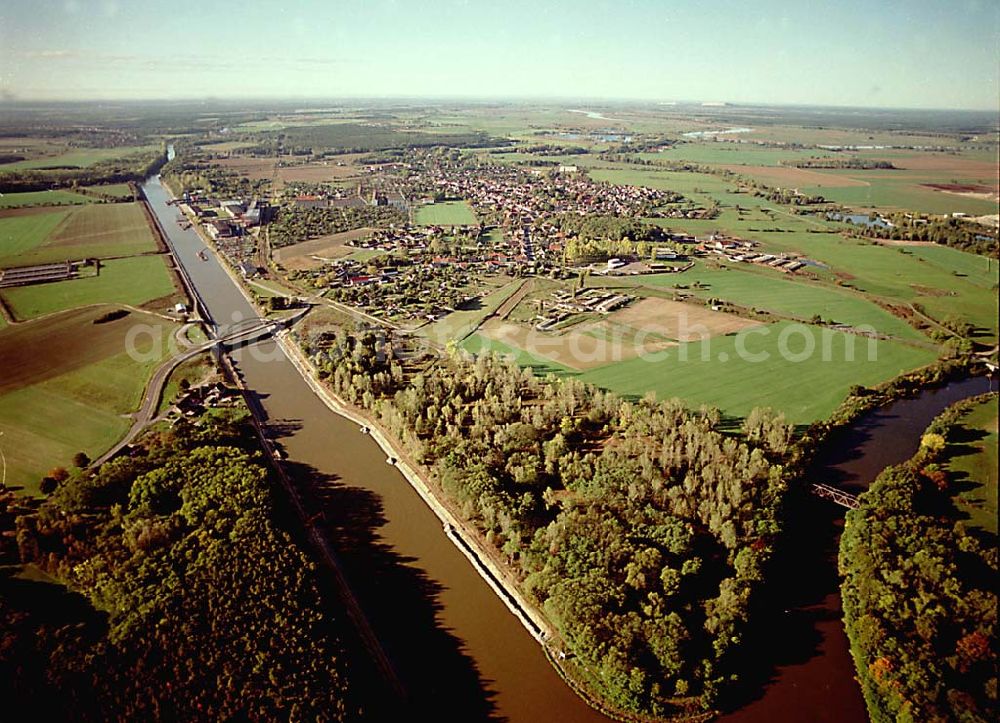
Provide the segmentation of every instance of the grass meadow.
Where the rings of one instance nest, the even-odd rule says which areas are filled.
[[[131,198],[133,194],[131,186],[127,183],[120,183],[116,184],[96,185],[82,187],[81,190],[93,195],[109,197],[115,199],[124,199]]]
[[[421,206],[416,211],[415,218],[416,224],[425,225],[449,226],[456,225],[475,225],[478,221],[470,206],[464,201],[447,201]]]
[[[982,529],[995,535],[997,531],[998,493],[998,398],[994,396],[972,409],[962,417],[957,435],[970,441],[960,442],[961,448],[954,450],[959,453],[949,459],[948,468],[960,481],[954,495],[955,505],[969,516],[968,525]]]
[[[914,341],[922,341],[924,336],[905,322],[872,302],[849,290],[796,280],[793,276],[746,265],[736,264],[712,268],[702,263],[684,274],[658,274],[639,277],[637,281],[645,286],[674,288],[686,285],[688,292],[705,299],[716,298],[740,305],[805,320],[817,315],[824,320],[853,326],[870,325],[882,333]],[[608,284],[614,284],[617,279],[608,278]]]
[[[0,353],[5,357],[6,377],[0,385],[0,446],[7,460],[7,484],[37,495],[39,479],[55,466],[70,467],[73,454],[83,450],[93,459],[111,447],[131,425],[126,415],[139,407],[145,387],[155,368],[169,352],[168,340],[177,326],[156,317],[133,313],[126,318],[103,324],[94,324],[93,320],[109,311],[109,306],[78,310],[0,330]],[[149,359],[138,363],[127,354],[125,338],[135,323],[149,324],[155,334],[138,336],[134,349],[142,353],[149,352]]]
[[[791,422],[804,425],[828,416],[843,401],[852,385],[874,386],[900,374],[933,362],[937,357],[935,351],[892,341],[876,340],[818,327],[784,321],[753,328],[742,335],[732,334],[666,347],[648,355],[640,356],[577,372],[534,353],[476,333],[467,338],[460,346],[470,353],[498,353],[540,374],[552,373],[576,378],[627,397],[641,397],[652,391],[661,399],[677,397],[690,406],[710,405],[733,417],[744,416],[757,405],[782,411]],[[812,339],[813,352],[808,354],[806,335]]]
[[[843,282],[863,291],[891,300],[921,304],[933,318],[940,320],[950,316],[962,318],[983,329],[986,336],[996,338],[998,329],[996,285],[1000,279],[996,261],[991,261],[989,270],[985,259],[950,248],[921,246],[913,247],[878,245],[832,234],[786,233],[763,232],[756,235],[770,250],[797,251],[826,264]]]
[[[158,149],[156,145],[125,147],[76,149],[57,155],[24,160],[0,165],[0,174],[7,171],[40,170],[59,168],[85,168],[103,161],[123,158]]]
[[[5,289],[1,294],[16,318],[22,320],[30,319],[55,312],[97,303],[113,303],[137,306],[173,295],[176,290],[163,257],[156,255],[118,259],[102,262],[99,275],[43,284]]]
[[[587,371],[577,378],[626,396],[640,397],[652,390],[660,398],[678,397],[692,406],[706,404],[717,407],[727,415],[743,416],[756,406],[767,406],[783,412],[795,424],[806,424],[827,417],[846,396],[849,388],[855,384],[870,386],[886,381],[902,373],[933,362],[936,358],[935,352],[895,342],[871,340],[827,329],[780,322],[751,331],[743,337],[732,335],[683,344],[663,351],[659,359],[651,360],[640,357]],[[806,351],[805,337],[793,329],[806,329],[814,339],[815,352],[797,361]],[[829,360],[823,360],[823,344],[829,347]],[[849,348],[854,349],[854,361],[847,361]],[[745,339],[745,355],[741,355],[740,338]],[[781,352],[783,345],[792,355],[785,359]],[[869,348],[874,352],[870,361],[868,356]]]
[[[92,199],[80,194],[68,191],[56,190],[48,190],[44,191],[19,192],[0,194],[0,209],[5,209],[42,206],[79,205],[93,203]]]
[[[803,193],[821,195],[828,200],[857,208],[873,208],[916,211],[936,214],[965,213],[975,215],[996,214],[999,208],[996,201],[943,192],[921,185],[930,182],[949,182],[948,177],[936,180],[923,174],[915,178],[903,170],[894,176],[884,175],[875,176],[868,172],[827,171],[828,174],[843,174],[855,179],[864,181],[866,185],[841,187],[804,187],[800,189]]]

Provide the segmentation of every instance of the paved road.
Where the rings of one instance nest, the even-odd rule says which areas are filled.
[[[277,322],[267,321],[253,326],[247,329],[231,333],[221,338],[213,339],[174,356],[157,369],[147,385],[140,409],[133,414],[133,423],[126,435],[113,447],[93,462],[91,467],[97,467],[110,459],[132,442],[141,431],[155,418],[166,382],[175,369],[185,361],[220,344],[236,341],[245,337],[250,337],[266,330],[272,331]]]

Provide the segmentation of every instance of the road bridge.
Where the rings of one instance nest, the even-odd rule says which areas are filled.
[[[184,362],[206,351],[254,343],[269,337],[278,331],[289,326],[303,316],[309,309],[305,309],[288,317],[276,319],[250,318],[236,324],[225,333],[184,351],[172,357],[156,370],[147,385],[140,409],[133,416],[133,423],[126,435],[111,449],[92,462],[91,467],[97,467],[112,458],[133,441],[145,427],[155,419],[165,385],[173,371]]]

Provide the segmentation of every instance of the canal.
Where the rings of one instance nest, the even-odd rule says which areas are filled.
[[[538,645],[446,536],[439,521],[395,468],[386,464],[384,452],[353,423],[332,412],[318,399],[274,341],[242,348],[233,354],[235,365],[265,414],[274,437],[287,454],[287,466],[308,504],[323,514],[331,540],[341,554],[349,581],[410,695],[414,715],[436,715],[466,721],[494,718],[515,721],[607,721],[575,695],[557,674]],[[257,315],[213,253],[198,258],[205,244],[194,230],[181,228],[166,191],[155,177],[144,184],[145,195],[166,233],[178,263],[183,265],[220,330]]]
[[[313,393],[275,342],[263,342],[233,352],[235,364],[266,418],[274,439],[287,453],[287,467],[311,509],[323,514],[328,535],[340,552],[350,583],[409,693],[413,715],[443,715],[456,720],[565,721],[570,723],[608,720],[577,697],[558,676],[541,649],[446,536],[438,520],[394,466],[386,465],[384,452],[353,423],[329,410]],[[777,599],[755,613],[761,617],[757,635],[746,644],[755,664],[742,706],[722,720],[744,723],[784,720],[859,722],[867,719],[842,625],[835,561],[844,512],[827,501],[805,497],[790,524],[791,542],[780,553]],[[856,493],[865,489],[884,467],[906,460],[916,451],[922,431],[934,417],[955,401],[988,391],[988,381],[976,377],[870,412],[849,428],[834,433],[820,449],[809,477]],[[155,177],[143,185],[146,197],[165,230],[170,244],[220,330],[257,315],[213,253],[198,257],[206,246],[194,230],[181,228],[163,185]]]

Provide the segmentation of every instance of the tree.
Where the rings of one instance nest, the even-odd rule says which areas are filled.
[[[80,469],[84,469],[89,465],[91,461],[88,455],[82,451],[78,451],[74,456],[72,461],[74,466]]]
[[[69,478],[69,473],[65,468],[61,467],[56,467],[51,469],[48,475],[58,483],[62,482]]]

